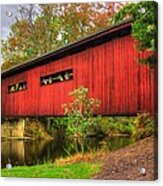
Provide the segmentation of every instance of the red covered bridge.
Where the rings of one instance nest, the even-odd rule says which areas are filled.
[[[81,85],[89,88],[90,97],[99,98],[101,101],[100,113],[103,115],[134,115],[138,112],[144,112],[157,113],[157,69],[151,69],[146,65],[138,64],[138,58],[148,55],[145,53],[140,54],[135,47],[135,41],[131,35],[131,21],[126,21],[126,22],[116,25],[98,33],[62,48],[26,62],[10,69],[2,73],[2,116],[6,117],[13,116],[58,116],[63,115],[62,103],[67,103],[70,99],[67,93]]]

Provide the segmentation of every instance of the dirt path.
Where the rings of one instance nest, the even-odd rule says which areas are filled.
[[[157,169],[156,158],[157,158],[156,151],[156,140],[153,136],[144,140],[142,140],[133,145],[127,147],[116,151],[115,152],[111,152],[106,155],[101,160],[103,164],[102,172],[101,172],[94,177],[95,179],[99,179],[120,180],[153,180],[157,179],[157,174],[155,170]]]

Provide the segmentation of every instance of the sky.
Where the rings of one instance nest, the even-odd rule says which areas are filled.
[[[19,9],[20,11],[20,6],[25,7],[29,10],[30,6],[28,6],[32,4],[11,4],[9,5],[1,5],[1,38],[3,39],[7,39],[7,37],[10,31],[10,26],[16,21],[16,17],[20,19],[21,19]],[[33,4],[34,6],[33,14],[35,15],[37,13],[38,15],[39,11],[39,8],[37,8],[37,4]],[[24,17],[26,14],[27,13],[24,13]]]
[[[6,39],[8,34],[9,34],[10,28],[10,26],[14,23],[15,19],[15,17],[17,14],[17,6],[19,5],[1,5],[1,37],[2,39]]]

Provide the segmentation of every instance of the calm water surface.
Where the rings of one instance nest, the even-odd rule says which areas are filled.
[[[75,149],[75,139],[74,141],[65,139],[55,139],[57,140],[52,140],[48,141],[44,140],[34,140],[36,141],[30,140],[2,140],[1,143],[1,166],[5,168],[7,163],[11,163],[13,165],[11,166],[25,165],[29,165],[42,164],[45,162],[54,162],[55,159],[61,157],[65,157],[76,152]],[[111,138],[107,138],[103,139],[99,138],[92,138],[88,139],[86,143],[85,150],[86,152],[91,151],[96,151],[102,149],[106,149],[110,151],[116,150],[120,148],[124,147],[134,142],[133,141],[132,139],[128,137],[113,137]]]

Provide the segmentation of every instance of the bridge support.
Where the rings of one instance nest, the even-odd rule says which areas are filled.
[[[2,121],[1,128],[1,137],[4,138],[11,138],[20,139],[24,138],[25,123],[25,119],[23,118],[19,119],[16,119],[12,120],[6,119]]]

